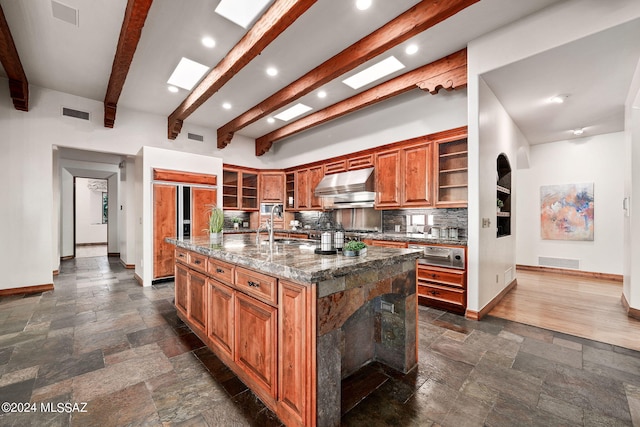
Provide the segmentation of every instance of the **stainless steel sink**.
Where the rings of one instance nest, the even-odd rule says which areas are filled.
[[[315,243],[315,241],[313,240],[307,239],[285,238],[274,238],[274,243],[282,244],[286,245],[301,244],[306,244]],[[261,244],[268,244],[269,240],[267,239],[265,240],[261,240]]]

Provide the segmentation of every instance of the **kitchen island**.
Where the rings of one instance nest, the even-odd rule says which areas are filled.
[[[222,245],[211,245],[207,238],[187,240],[166,239],[176,245],[175,299],[178,315],[287,425],[340,426],[341,406],[341,381],[370,362],[377,361],[405,373],[417,365],[417,324],[416,259],[422,254],[418,250],[370,247],[365,256],[316,255],[314,241],[289,239],[271,244],[265,241],[257,243],[254,237],[239,234],[225,236]]]

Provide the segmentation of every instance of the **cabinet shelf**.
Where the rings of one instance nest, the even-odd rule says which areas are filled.
[[[510,212],[504,212],[500,211],[496,213],[497,217],[501,217],[506,218],[510,217]]]
[[[497,191],[506,194],[511,194],[511,190],[502,186],[498,185],[497,186]]]
[[[468,151],[455,151],[457,152],[443,153],[439,154],[440,159],[441,158],[444,158],[460,156],[466,156],[468,155]]]
[[[467,184],[454,184],[450,185],[440,185],[439,187],[440,189],[457,188],[466,188],[467,186]]]
[[[448,173],[463,172],[467,172],[468,170],[467,166],[463,168],[457,168],[447,169],[443,169],[438,172],[442,173]]]

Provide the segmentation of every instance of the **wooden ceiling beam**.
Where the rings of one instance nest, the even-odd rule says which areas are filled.
[[[29,93],[28,81],[20,60],[16,47],[3,11],[0,5],[0,61],[8,77],[10,94],[15,108],[21,111],[28,111]]]
[[[205,102],[274,40],[314,4],[317,0],[277,0],[263,15],[245,35],[231,50],[209,73],[168,118],[168,139],[175,139],[181,130],[183,121]]]
[[[104,101],[104,126],[113,129],[116,115],[117,104],[127,77],[147,16],[153,0],[128,0],[122,25],[115,56],[113,61],[111,73]]]
[[[311,128],[380,102],[418,87],[434,95],[442,88],[450,90],[466,87],[467,83],[467,61],[466,48],[448,56],[397,77],[335,104],[286,125],[255,140],[255,153],[257,157],[266,153],[272,146],[276,142]]]
[[[217,130],[217,148],[224,148],[233,138],[234,133],[296,100],[373,58],[452,16],[480,0],[423,0],[397,17],[312,70],[294,82],[290,84],[224,125]]]

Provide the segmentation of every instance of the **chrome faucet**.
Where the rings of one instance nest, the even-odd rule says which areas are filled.
[[[265,230],[271,234],[270,231],[271,227],[269,225],[269,219],[267,219],[264,224],[260,225],[259,226],[256,232],[256,244],[259,245],[260,245],[260,230],[263,229],[263,225]]]
[[[269,239],[269,243],[272,244],[274,243],[274,214],[276,214],[280,217],[282,216],[281,211],[280,205],[274,204],[272,207],[270,215]]]

